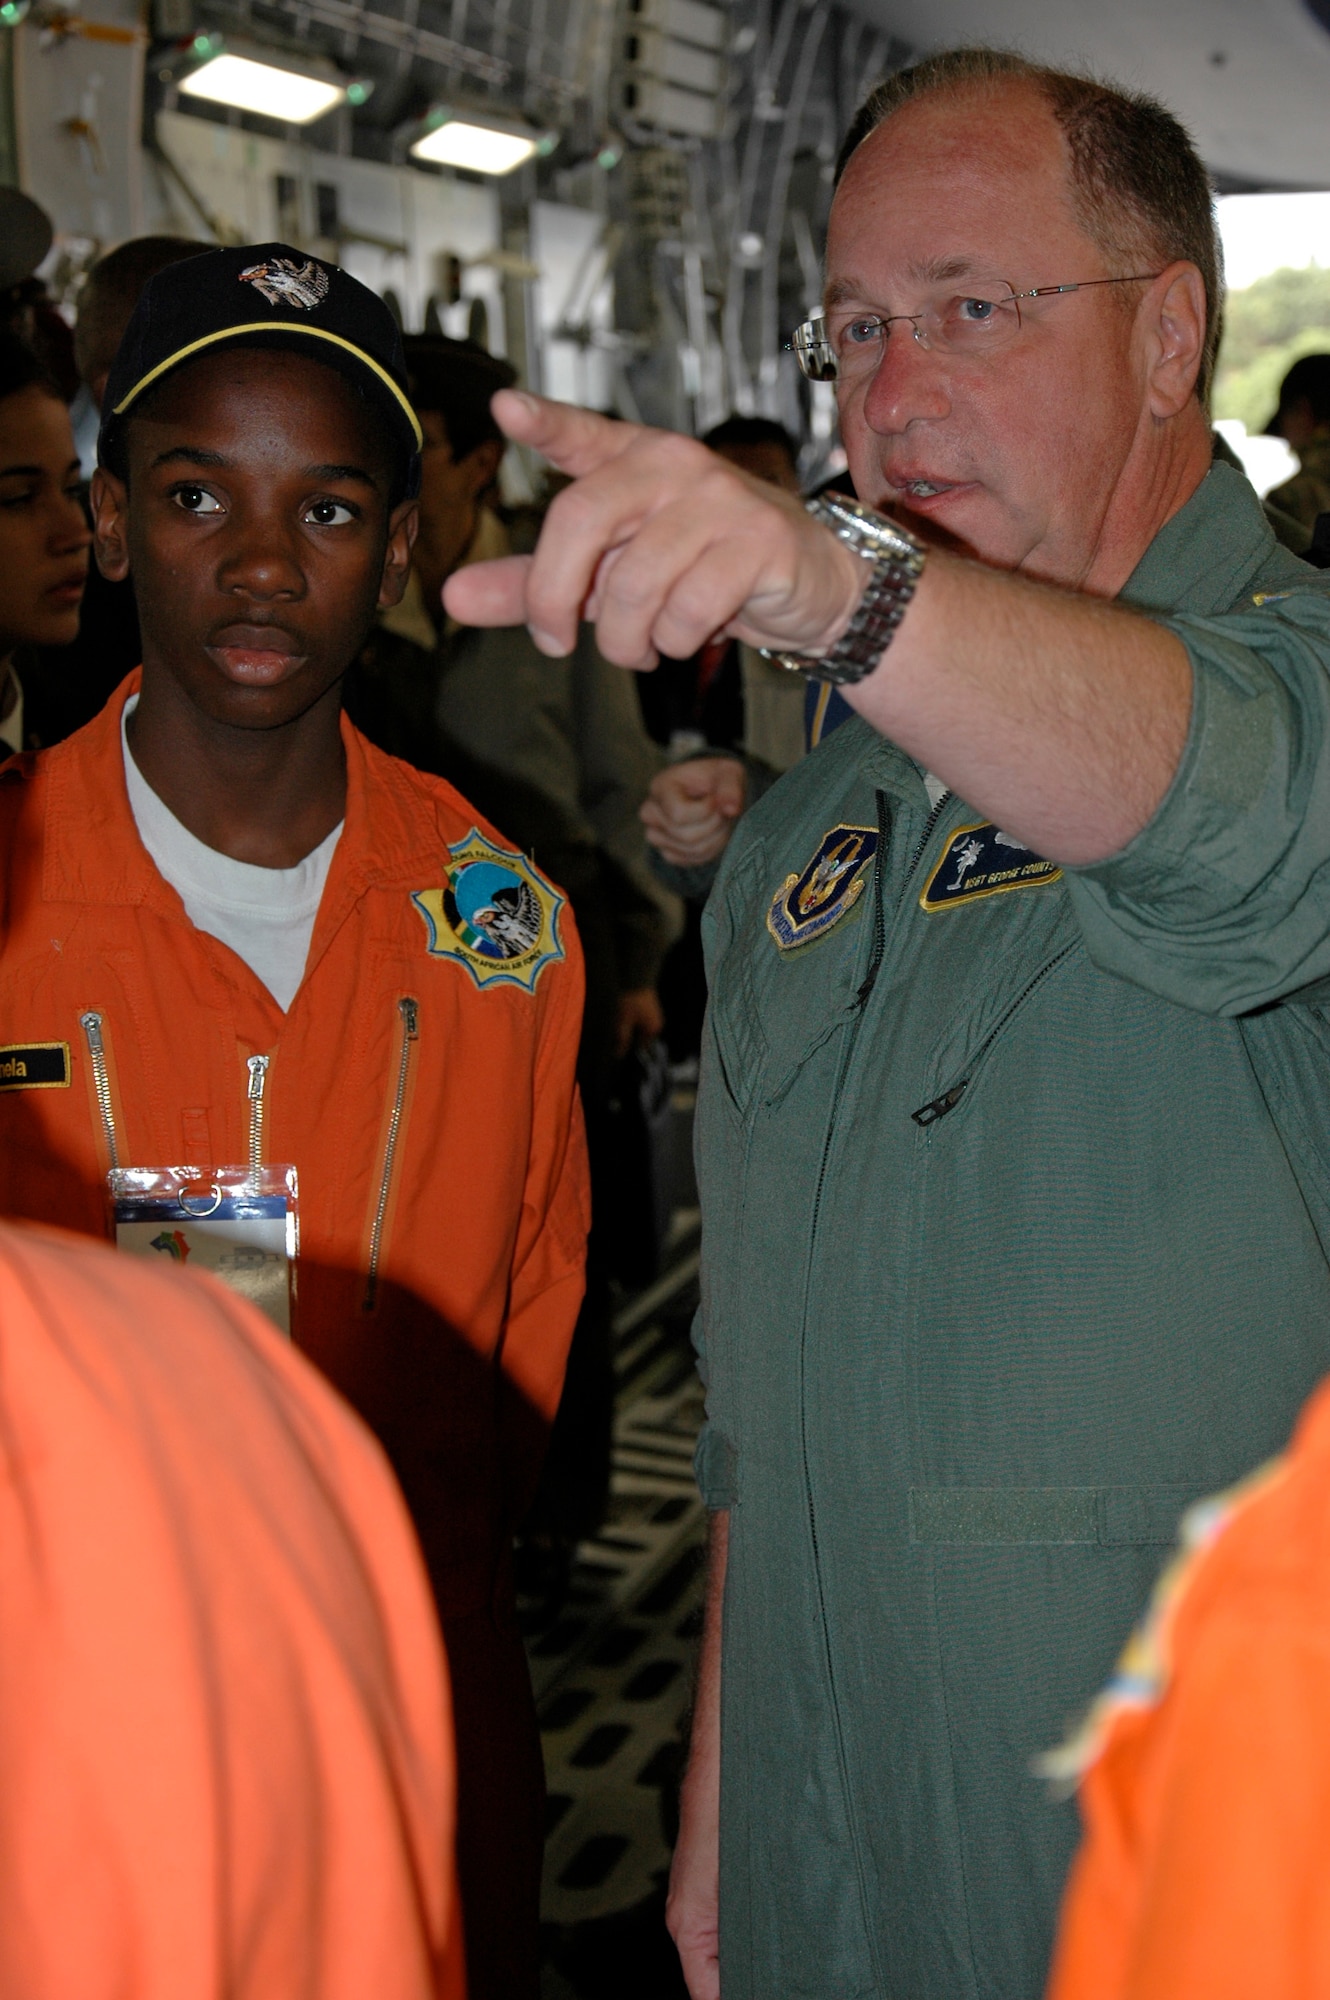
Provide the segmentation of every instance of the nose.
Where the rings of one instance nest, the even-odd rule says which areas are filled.
[[[93,538],[80,498],[59,490],[51,507],[47,544],[48,553],[54,557],[68,557],[87,550]]]
[[[218,573],[218,585],[225,592],[242,596],[256,602],[289,601],[303,598],[308,585],[290,524],[276,515],[236,513]]]
[[[863,420],[869,429],[881,436],[899,435],[914,421],[937,421],[951,413],[951,397],[946,369],[937,353],[923,345],[906,325],[895,325],[884,345],[881,359],[864,392],[862,406]]]

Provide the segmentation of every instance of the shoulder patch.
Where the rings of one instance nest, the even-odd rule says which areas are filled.
[[[1062,872],[1059,866],[1038,856],[988,821],[956,829],[919,895],[919,904],[926,912],[933,913],[999,893],[1046,885],[1060,879]]]
[[[520,852],[500,848],[474,827],[464,840],[449,848],[445,883],[440,887],[411,894],[426,926],[428,955],[453,959],[463,965],[478,987],[512,984],[533,992],[543,969],[566,956],[560,932],[560,915],[566,901]]]
[[[31,1044],[0,1045],[0,1091],[62,1088],[70,1086],[71,1077],[69,1044],[61,1040]]]
[[[782,950],[794,949],[825,933],[844,916],[860,897],[866,878],[865,871],[877,852],[879,837],[876,828],[837,824],[823,836],[815,852],[802,871],[788,875],[769,905],[767,927]]]

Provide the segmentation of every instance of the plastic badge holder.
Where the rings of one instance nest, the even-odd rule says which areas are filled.
[[[166,1258],[186,1268],[207,1270],[262,1310],[286,1337],[290,1336],[298,1238],[297,1174],[294,1165],[272,1165],[252,1171],[246,1166],[119,1169],[108,1175],[117,1247],[132,1254]]]

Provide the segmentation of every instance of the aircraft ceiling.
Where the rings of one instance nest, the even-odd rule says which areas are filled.
[[[1277,187],[1330,188],[1330,25],[1330,0],[1086,0],[909,0],[853,0],[857,12],[924,52],[969,41],[1016,47],[1031,56],[1091,68],[1162,97],[1188,124],[1222,188],[1231,191]]]

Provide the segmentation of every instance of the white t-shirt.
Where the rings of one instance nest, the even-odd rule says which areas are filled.
[[[122,745],[128,798],[141,840],[161,875],[177,892],[193,925],[223,941],[247,963],[286,1012],[302,980],[314,925],[331,862],[344,821],[293,869],[275,869],[239,862],[203,844],[171,813],[140,773],[129,748],[125,724],[137,701],[136,695],[126,702],[122,720]]]

